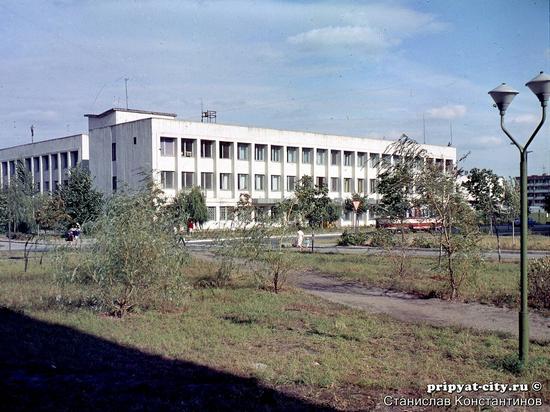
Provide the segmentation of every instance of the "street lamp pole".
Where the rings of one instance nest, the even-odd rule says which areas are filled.
[[[521,302],[519,317],[519,360],[524,365],[528,362],[529,341],[528,298],[528,259],[527,252],[528,218],[527,181],[527,162],[528,148],[536,135],[546,120],[546,108],[548,100],[550,96],[550,76],[540,72],[540,74],[526,84],[537,97],[541,103],[542,113],[542,118],[538,125],[530,137],[524,145],[520,144],[509,132],[504,125],[504,118],[506,110],[509,105],[518,92],[504,83],[496,88],[489,92],[500,112],[500,124],[503,131],[518,149],[520,154],[520,212],[521,232],[520,247],[521,245],[520,264],[520,280]]]

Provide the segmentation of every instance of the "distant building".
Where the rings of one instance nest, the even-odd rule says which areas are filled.
[[[88,135],[79,135],[82,143],[76,150],[70,138],[57,139],[0,150],[0,161],[2,165],[1,182],[8,182],[12,167],[19,158],[29,163],[41,192],[56,187],[49,182],[63,182],[65,171],[55,174],[45,170],[42,158],[54,159],[60,154],[62,167],[65,155],[78,150],[76,162],[69,161],[67,168],[86,158],[97,188],[108,195],[123,186],[135,188],[140,185],[145,174],[151,174],[168,196],[174,196],[178,191],[200,186],[205,193],[210,223],[224,224],[230,220],[231,209],[238,201],[241,193],[250,193],[254,205],[268,213],[271,208],[283,199],[292,195],[297,181],[304,175],[312,176],[315,183],[327,185],[330,198],[341,201],[355,193],[365,194],[374,203],[378,198],[377,191],[378,163],[399,161],[387,149],[392,141],[345,136],[176,120],[176,114],[112,108],[100,114],[87,114],[89,126]],[[428,161],[434,162],[444,169],[454,169],[456,161],[456,149],[448,146],[422,145],[430,155]],[[352,225],[351,213],[344,213],[340,221],[341,225]],[[374,216],[369,212],[362,217],[362,224],[374,224]]]
[[[528,205],[533,213],[534,212],[541,211],[544,207],[544,200],[546,196],[550,196],[550,175],[544,173],[541,175],[531,175],[527,177],[528,183]],[[519,177],[516,177],[517,182],[519,183],[520,179]]]

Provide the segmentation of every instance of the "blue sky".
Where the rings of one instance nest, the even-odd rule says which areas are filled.
[[[447,145],[452,122],[453,142],[461,155],[471,151],[464,167],[488,167],[505,176],[518,174],[518,154],[499,129],[498,114],[487,92],[504,81],[521,91],[506,115],[510,129],[522,140],[535,128],[541,110],[537,100],[524,85],[541,70],[550,71],[549,2],[532,0],[316,1],[111,1],[101,0],[1,1],[0,9],[0,148],[30,141],[29,125],[34,124],[36,141],[86,131],[87,125],[83,115],[125,105],[124,77],[128,77],[130,108],[175,112],[182,119],[199,120],[201,106],[218,112],[218,122],[393,139],[404,133],[422,142],[424,117],[428,143]],[[529,160],[530,173],[550,172],[550,126],[545,126],[536,138]]]

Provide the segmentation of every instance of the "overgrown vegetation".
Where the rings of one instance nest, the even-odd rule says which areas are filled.
[[[95,292],[92,284],[69,287],[69,293],[59,300],[60,289],[49,281],[44,268],[34,265],[27,274],[10,260],[1,260],[0,265],[0,306],[23,312],[45,326],[40,330],[48,335],[40,336],[37,328],[14,327],[13,323],[1,322],[2,342],[21,341],[16,345],[3,345],[3,354],[10,357],[19,370],[28,366],[37,374],[44,362],[48,380],[48,395],[66,390],[67,382],[72,382],[75,375],[86,376],[96,405],[105,404],[112,395],[112,387],[135,396],[136,385],[160,389],[171,400],[192,388],[194,401],[202,405],[199,388],[203,385],[219,387],[221,378],[211,371],[222,371],[235,376],[251,378],[278,391],[337,409],[374,409],[385,394],[413,396],[425,395],[426,384],[436,382],[546,382],[550,376],[550,353],[548,345],[531,344],[532,364],[519,374],[511,365],[516,356],[517,340],[497,335],[451,328],[408,324],[342,307],[290,289],[278,295],[260,290],[246,276],[236,281],[235,287],[204,292],[197,290],[190,295],[181,311],[171,313],[152,311],[114,321],[89,309],[86,298]],[[173,370],[179,362],[185,362],[187,373],[191,364],[210,368],[210,378],[193,379],[191,384],[173,386],[165,380],[167,370]],[[129,363],[124,365],[123,350],[147,357],[147,373],[136,382]],[[100,339],[101,345],[75,347],[75,340],[60,335],[58,325]],[[214,274],[215,267],[209,262],[190,260],[188,276],[191,282],[201,276]],[[337,260],[335,256],[303,253],[300,258],[326,259],[322,266],[332,267],[365,258],[345,256],[346,260]],[[141,408],[157,396],[157,390],[140,395]],[[95,384],[97,378],[104,382],[108,375],[112,386],[106,387]],[[550,393],[545,385],[539,395],[548,401]],[[32,351],[26,353],[24,348],[32,344]],[[100,367],[86,368],[95,361]],[[19,391],[14,392],[22,397],[28,395]],[[70,395],[77,397],[85,391]]]
[[[530,306],[542,309],[550,309],[550,257],[542,257],[544,258],[537,259],[529,263],[528,283],[529,285],[529,304]]]
[[[58,250],[54,275],[60,284],[93,285],[99,306],[120,317],[130,311],[161,306],[177,306],[181,304],[186,287],[185,264],[188,259],[187,253],[178,245],[171,229],[172,221],[166,212],[160,192],[153,185],[135,193],[119,193],[108,200],[103,213],[93,227],[95,241],[88,250],[81,250],[77,258],[65,249]]]

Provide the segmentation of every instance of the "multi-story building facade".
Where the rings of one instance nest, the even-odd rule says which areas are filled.
[[[348,198],[354,193],[365,194],[374,204],[378,198],[376,191],[379,163],[398,161],[387,149],[392,141],[315,133],[238,126],[177,120],[175,114],[122,109],[112,109],[100,114],[88,114],[89,128],[89,167],[98,189],[105,193],[112,193],[124,185],[133,188],[141,184],[145,175],[152,174],[168,197],[195,185],[200,186],[205,193],[211,224],[225,224],[230,218],[230,211],[237,203],[242,193],[249,193],[256,207],[268,210],[283,199],[292,195],[297,181],[304,175],[312,176],[315,182],[328,186],[330,197],[337,200]],[[424,145],[432,160],[447,169],[454,167],[456,160],[456,148],[446,146]],[[340,224],[351,225],[351,215],[343,214]],[[363,224],[374,223],[372,214],[368,213],[362,219]],[[0,150],[0,161],[5,157]]]
[[[544,173],[541,175],[531,175],[527,177],[528,185],[528,195],[528,204],[532,212],[542,211],[544,209],[545,199],[546,196],[550,196],[550,175]],[[519,182],[519,177],[515,179]]]
[[[87,168],[89,159],[89,143],[87,134],[79,134],[70,136],[53,139],[6,148],[0,150],[0,187],[8,187],[11,177],[16,174],[17,162],[21,161],[31,173],[36,190],[40,192],[51,192],[61,185],[67,182],[69,170],[81,162]]]

